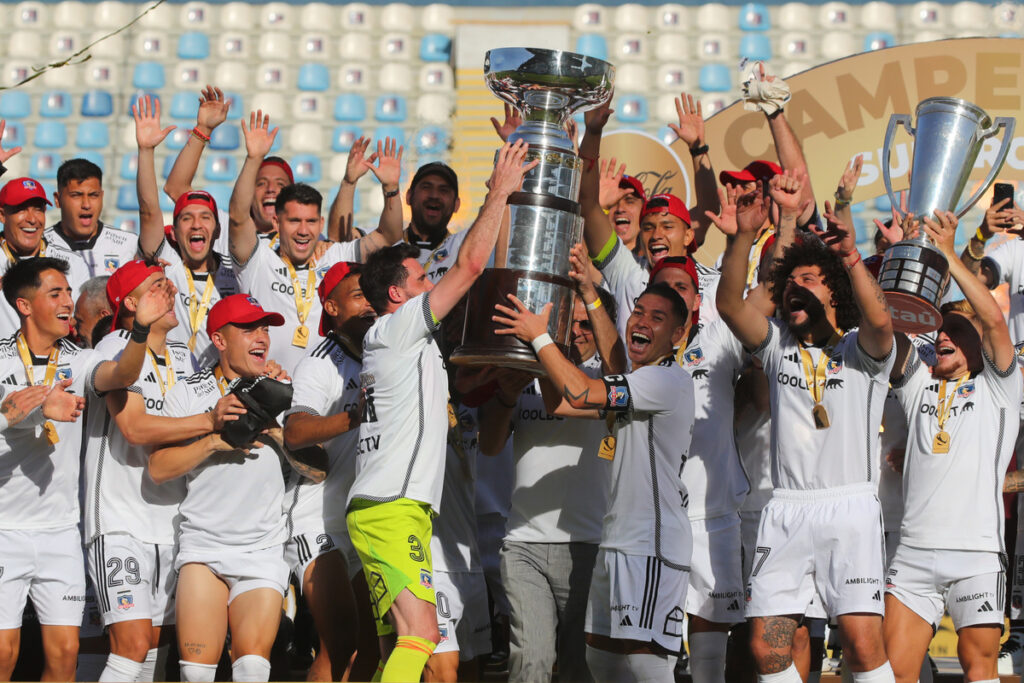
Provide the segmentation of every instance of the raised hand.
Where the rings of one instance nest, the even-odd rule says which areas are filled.
[[[369,170],[370,166],[366,164],[364,156],[370,141],[369,137],[362,136],[353,142],[347,157],[344,182],[348,184],[353,185]]]
[[[844,171],[840,178],[835,194],[835,200],[843,202],[852,202],[853,196],[862,171],[863,159],[863,155],[857,155],[855,158],[848,162]]]
[[[68,379],[56,383],[48,390],[42,405],[43,414],[47,419],[62,422],[75,422],[81,415],[85,406],[85,398],[65,391],[71,385],[72,380]]]
[[[774,175],[769,182],[769,193],[772,199],[779,207],[782,215],[793,216],[798,216],[806,202],[801,202],[801,192],[806,174],[801,173],[799,177],[792,170],[786,170],[782,173]]]
[[[136,139],[139,149],[152,149],[158,146],[176,126],[170,126],[161,130],[160,123],[160,115],[161,107],[159,98],[152,99],[148,95],[140,98],[136,104],[131,107],[136,130]]]
[[[554,303],[545,304],[540,314],[533,313],[526,307],[524,303],[512,294],[508,294],[507,297],[514,308],[510,308],[501,304],[495,304],[495,310],[502,315],[493,315],[491,320],[506,327],[494,330],[496,335],[514,335],[522,341],[528,343],[547,332],[549,317]]]
[[[612,96],[602,105],[584,113],[584,121],[586,131],[594,134],[600,134],[614,112],[611,105],[614,95],[612,92]]]
[[[621,188],[620,183],[625,172],[626,167],[624,163],[617,167],[617,159],[613,158],[609,161],[600,159],[599,174],[599,203],[602,209],[609,210],[631,190],[627,188]]]
[[[233,394],[229,393],[219,399],[214,408],[209,414],[212,426],[211,432],[219,432],[223,430],[226,423],[238,420],[241,415],[245,414],[247,410],[238,398]]]
[[[509,104],[505,102],[504,107],[504,121],[499,123],[496,117],[491,117],[490,120],[497,133],[504,143],[506,142],[511,134],[524,122],[518,110],[513,107]]]
[[[1015,224],[1014,210],[1006,207],[1013,199],[1008,197],[1002,200],[997,203],[993,203],[986,211],[980,228],[983,233],[988,236],[1005,231],[1012,228]]]
[[[22,151],[22,147],[18,146],[12,148],[8,150],[4,150],[2,144],[2,139],[6,126],[6,122],[4,119],[0,119],[0,164],[4,164],[11,158]]]
[[[362,162],[377,177],[384,189],[390,191],[398,188],[401,171],[401,160],[404,147],[398,145],[395,138],[386,138],[383,142],[377,141],[377,150],[369,159]]]
[[[269,378],[281,381],[291,381],[291,379],[287,372],[274,360],[267,360],[264,368],[263,375],[268,376]]]
[[[718,192],[720,200],[720,211],[717,215],[711,211],[705,211],[705,214],[720,231],[727,236],[733,236],[738,233],[737,212],[737,206],[736,202],[740,192],[739,188],[731,184],[727,184],[724,188],[719,187]]]
[[[958,225],[958,219],[953,212],[934,210],[935,220],[927,216],[923,218],[923,228],[928,236],[948,259],[958,258],[954,246],[956,229]]]
[[[172,289],[166,285],[169,281],[163,280],[164,284],[150,287],[139,297],[135,313],[136,322],[140,325],[148,327],[172,310],[174,305],[174,297]]]
[[[825,210],[823,215],[827,222],[826,230],[822,230],[813,222],[808,226],[811,231],[818,236],[828,249],[844,258],[857,252],[853,229],[836,216],[829,202],[825,202]]]
[[[913,213],[907,212],[906,193],[901,191],[899,197],[900,210],[891,207],[891,218],[887,225],[878,219],[874,219],[875,225],[890,244],[895,244],[906,239],[916,236],[920,228],[919,222]]]
[[[738,232],[756,234],[764,224],[769,215],[768,198],[764,196],[761,180],[757,180],[755,191],[740,195],[740,188],[735,188],[736,219]]]
[[[589,271],[590,260],[584,244],[578,243],[571,248],[570,255],[570,269],[569,276],[576,284],[577,289],[585,301],[592,301],[599,297]]]
[[[487,186],[491,192],[507,195],[519,190],[522,185],[523,177],[540,163],[540,159],[535,159],[527,164],[523,164],[529,145],[522,140],[518,140],[513,144],[506,143],[499,152],[498,159],[491,176],[487,182]]]
[[[241,124],[246,146],[247,156],[262,159],[268,154],[279,131],[279,127],[269,128],[270,116],[263,114],[262,110],[250,113],[248,128],[243,117]]]
[[[667,124],[676,134],[689,148],[698,147],[704,144],[705,134],[705,125],[700,102],[694,100],[693,96],[682,92],[679,97],[675,99],[675,105],[678,117],[678,124]]]
[[[203,90],[199,98],[200,107],[197,116],[197,127],[207,134],[226,120],[230,108],[230,104],[226,100],[222,91],[214,86],[207,85]]]

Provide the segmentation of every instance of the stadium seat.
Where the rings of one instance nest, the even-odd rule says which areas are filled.
[[[303,5],[299,15],[299,26],[303,29],[309,31],[319,31],[332,30],[336,25],[334,10],[333,6],[320,2],[314,2]]]
[[[378,73],[379,86],[383,91],[405,92],[411,90],[415,84],[410,67],[406,64],[402,63],[389,63],[383,65]]]
[[[411,58],[412,54],[411,39],[409,35],[396,33],[385,34],[380,40],[379,45],[379,55],[382,59],[391,60],[407,60]]]
[[[138,214],[120,213],[115,216],[112,225],[117,229],[132,233],[138,234],[139,230],[139,218]]]
[[[103,149],[110,145],[110,136],[107,124],[99,121],[83,121],[77,127],[75,143],[77,147],[84,149]]]
[[[124,61],[124,56],[129,50],[127,39],[124,35],[111,35],[105,31],[97,31],[90,33],[86,42],[93,45],[89,50],[94,59],[108,59],[120,62]]]
[[[359,126],[340,125],[335,127],[332,133],[331,149],[336,152],[347,153],[351,148],[352,143],[357,139],[363,135],[362,130]]]
[[[654,51],[655,57],[657,63],[676,62],[684,58],[690,41],[680,39],[680,34],[663,33],[656,38]]]
[[[326,65],[318,63],[306,63],[299,68],[297,82],[298,89],[304,91],[322,92],[327,90],[330,84],[329,72]]]
[[[686,8],[681,5],[675,4],[666,4],[659,7],[655,12],[655,25],[660,31],[675,32],[682,31],[686,29],[688,22],[687,12]]]
[[[453,89],[454,85],[454,79],[451,66],[433,63],[422,66],[419,72],[419,86],[421,90],[438,91],[449,91]]]
[[[389,137],[395,139],[400,147],[405,145],[405,132],[400,126],[385,125],[379,127],[373,132],[371,144],[375,146],[375,141],[382,141]]]
[[[771,29],[771,18],[767,6],[761,3],[756,2],[752,2],[744,5],[740,8],[738,25],[741,31],[767,31]]]
[[[364,190],[357,193],[357,197],[361,195],[365,198],[365,211],[375,216],[379,216],[384,207],[383,192],[377,191]]]
[[[756,61],[769,61],[772,57],[772,51],[771,40],[768,35],[757,33],[749,33],[742,36],[740,41],[739,52],[740,56],[749,60]]]
[[[856,53],[860,47],[853,35],[845,31],[833,31],[825,34],[822,38],[821,47],[821,54],[827,60],[831,60],[840,59]]]
[[[204,190],[213,196],[217,204],[218,208],[222,208],[226,211],[229,205],[231,196],[233,189],[233,184],[208,183],[203,185]]]
[[[404,97],[397,94],[382,94],[377,98],[374,110],[374,117],[377,121],[386,122],[404,122],[407,117],[407,105]]]
[[[188,2],[182,6],[178,17],[180,26],[187,31],[205,30],[213,26],[211,6],[204,2]]]
[[[422,11],[421,23],[425,31],[444,33],[451,33],[453,29],[453,23],[454,11],[452,7],[445,4],[435,3],[425,6]]]
[[[250,101],[250,106],[253,111],[260,110],[272,117],[272,127],[286,122],[290,108],[286,106],[286,101],[280,92],[273,92],[261,91],[253,94]],[[282,139],[279,131],[278,140]]]
[[[217,52],[218,56],[224,59],[248,60],[251,55],[250,38],[246,35],[238,33],[226,33],[218,37],[217,42]]]
[[[782,5],[778,10],[777,16],[779,27],[783,29],[794,30],[808,30],[810,26],[809,18],[811,15],[810,7],[806,4],[798,2],[790,2]]]
[[[735,25],[735,20],[731,18],[730,11],[725,5],[717,3],[708,3],[700,6],[697,11],[696,18],[696,27],[702,31],[726,31]]]
[[[692,76],[687,67],[680,63],[673,64],[663,64],[658,67],[656,78],[656,85],[659,90],[669,92],[675,94],[691,88],[692,80]]]
[[[697,51],[696,58],[701,61],[710,60],[722,60],[732,58],[733,55],[729,38],[725,34],[707,33],[698,36],[696,42]]]
[[[68,68],[59,68],[47,71],[43,74],[40,80],[41,85],[50,88],[65,90],[70,90],[81,84],[75,70]]]
[[[208,181],[217,182],[233,182],[237,176],[237,165],[234,156],[225,154],[211,154],[206,157],[206,161],[204,169],[204,179]]]
[[[722,110],[731,102],[719,94],[705,94],[700,97],[702,112],[705,119]]]
[[[28,117],[31,113],[31,99],[27,93],[23,91],[14,90],[0,94],[0,118],[7,119],[18,119]]]
[[[292,28],[294,8],[290,5],[282,2],[272,2],[264,5],[257,5],[259,13],[260,26],[265,30],[284,31],[288,31]]]
[[[230,2],[220,7],[220,25],[225,29],[231,31],[249,31],[253,26],[254,20],[253,18],[254,6],[245,2]]]
[[[314,184],[320,182],[322,175],[321,162],[319,158],[312,154],[301,154],[294,156],[291,160],[291,164],[296,182]]]
[[[334,40],[325,33],[316,32],[303,34],[298,41],[298,55],[301,60],[326,60],[329,56],[328,46]]]
[[[36,29],[40,28],[46,24],[46,20],[50,15],[50,9],[47,9],[53,5],[44,5],[42,2],[31,1],[18,3],[14,8],[12,19],[12,27],[18,29]]]
[[[105,117],[113,115],[114,110],[112,93],[105,90],[90,90],[83,94],[81,105],[81,115],[85,117]]]
[[[607,28],[605,14],[607,8],[597,4],[582,4],[576,8],[574,12],[573,25],[577,31],[603,31]]]
[[[297,123],[288,127],[291,135],[290,140],[291,149],[300,152],[307,153],[322,152],[326,146],[323,135],[323,129],[318,123]]]
[[[874,210],[886,214],[891,214],[892,206],[887,194],[883,194],[875,198],[874,203]]]
[[[408,4],[404,3],[390,3],[381,7],[380,14],[380,25],[383,30],[388,31],[405,31],[416,24],[416,14],[414,8]]]
[[[647,7],[639,4],[627,3],[616,8],[614,13],[613,24],[617,31],[646,32],[649,25]]]
[[[76,0],[64,0],[51,6],[52,8],[54,26],[61,28],[79,29],[91,23],[92,8],[87,9],[85,4]]]
[[[136,57],[146,60],[157,60],[166,58],[168,50],[164,36],[157,32],[151,31],[145,31],[137,34],[133,41],[133,52]]]
[[[75,53],[78,49],[78,41],[75,34],[64,31],[51,34],[49,41],[48,53],[52,57],[60,59],[69,57]]]
[[[575,52],[591,57],[604,60],[608,60],[608,48],[604,36],[594,33],[586,33],[578,36],[575,47]]]
[[[20,146],[23,147],[26,143],[26,138],[25,127],[23,123],[14,121],[7,121],[2,138],[2,144],[5,149],[9,149]]]
[[[454,101],[448,96],[436,93],[422,95],[418,100],[416,110],[417,118],[424,123],[433,124],[442,124],[446,123],[450,120],[454,110]]]
[[[132,87],[140,89],[153,90],[158,90],[164,87],[166,79],[163,65],[157,62],[139,62],[133,70]]]
[[[205,59],[209,57],[210,53],[209,37],[204,33],[192,31],[181,35],[178,41],[177,54],[180,59]]]
[[[6,36],[8,47],[7,54],[12,57],[37,58],[43,53],[43,48],[41,36],[37,33],[28,31],[22,31]]]
[[[335,120],[345,122],[356,122],[363,121],[366,117],[367,112],[365,99],[360,95],[352,93],[338,95],[335,100],[334,111],[334,116]]]
[[[197,92],[206,84],[210,82],[208,76],[207,65],[203,61],[197,60],[184,60],[177,63],[172,72],[172,86],[177,89],[183,89]]]
[[[365,60],[369,58],[372,49],[370,36],[362,33],[348,33],[340,37],[339,43],[339,56],[345,60]]]
[[[853,9],[849,4],[842,2],[827,2],[820,6],[818,13],[819,23],[823,28],[839,30],[838,29],[851,27],[853,24]]]
[[[616,117],[621,123],[632,124],[639,124],[646,123],[649,118],[649,109],[647,101],[645,97],[641,95],[620,95],[614,107],[616,113]]]
[[[933,29],[945,27],[945,10],[944,6],[937,2],[927,0],[922,2],[918,2],[912,5],[907,13],[907,19],[910,26],[921,29]]]
[[[425,62],[448,62],[451,58],[451,52],[452,42],[450,38],[444,34],[427,34],[422,37],[420,44],[420,59]]]
[[[191,130],[194,125],[194,120],[189,120],[184,119],[171,121],[172,124],[177,126],[168,136],[165,140],[164,144],[170,151],[177,151],[183,148],[189,139]],[[126,131],[130,128],[126,126]],[[218,128],[213,133],[217,133]]]
[[[257,51],[258,56],[267,60],[277,60],[284,62],[288,60],[291,55],[292,40],[290,35],[286,33],[273,31],[266,31],[259,36]]]
[[[363,91],[368,90],[370,85],[369,72],[366,66],[359,64],[343,64],[338,71],[338,85],[341,90],[354,90]]]
[[[43,94],[40,99],[39,116],[46,118],[65,118],[71,115],[72,111],[72,98],[70,93],[65,91],[50,91]]]
[[[214,83],[230,83],[233,88],[247,89],[249,85],[249,69],[248,64],[241,62],[222,62],[217,65],[214,74]]]
[[[325,96],[319,93],[307,92],[302,92],[292,99],[292,117],[297,120],[316,121],[324,119],[327,114],[327,106],[325,103]]]
[[[85,68],[85,82],[87,86],[94,86],[109,87],[111,84],[120,82],[121,68],[107,61],[95,60],[91,60]]]
[[[366,31],[373,27],[372,15],[373,17],[373,11],[369,4],[361,3],[351,3],[343,7],[341,15],[341,26],[344,31]]]
[[[151,29],[161,31],[166,35],[168,29],[176,25],[177,21],[177,11],[174,6],[168,3],[164,3],[154,7],[144,14],[141,15],[136,25],[146,29]]]
[[[123,185],[118,188],[116,204],[117,209],[123,211],[139,211],[139,205],[136,187],[133,185]]]
[[[157,93],[152,91],[137,90],[129,93],[126,99],[125,113],[127,117],[132,118],[132,107],[137,103],[139,99],[148,96],[153,100],[159,101],[162,107],[163,102],[161,97]],[[132,137],[132,145],[134,145],[134,137]]]
[[[138,156],[137,152],[128,153],[122,154],[119,165],[119,177],[125,180],[135,181],[137,176],[138,168]]]
[[[37,179],[44,180],[55,179],[62,158],[59,155],[51,153],[37,153],[32,156],[30,164],[30,177]]]
[[[892,47],[896,45],[896,40],[892,33],[877,31],[865,35],[863,42],[863,52],[872,51]]]
[[[256,87],[266,90],[287,90],[290,86],[287,69],[283,67],[277,62],[261,63],[256,70]]]
[[[427,156],[438,156],[444,154],[447,150],[450,144],[449,136],[444,128],[437,126],[426,126],[415,133],[415,146],[417,153],[420,157]]]
[[[199,100],[195,93],[185,92],[177,92],[172,97],[169,110],[170,116],[174,118],[191,119],[197,116],[199,109]]]
[[[91,150],[80,150],[75,153],[75,157],[85,159],[91,162],[100,168],[102,172],[106,171],[105,157],[99,152]]]
[[[14,87],[29,77],[32,72],[32,63],[21,60],[11,60],[3,63],[3,85],[10,87]]]
[[[1024,9],[1021,8],[1018,3],[1008,0],[1004,0],[993,7],[991,11],[991,19],[994,26],[1001,30],[1012,31],[1018,31],[1024,29]]]
[[[706,64],[701,67],[699,75],[699,85],[700,89],[706,92],[727,92],[732,89],[731,74],[729,67],[723,64]],[[704,111],[706,117],[709,113]]]
[[[675,96],[668,94],[657,96],[654,105],[653,119],[656,121],[670,121],[674,123],[678,120],[678,115],[675,108]]]
[[[211,150],[222,151],[233,151],[240,148],[241,144],[241,135],[239,125],[230,125],[230,120],[212,131],[209,146]]]
[[[813,42],[810,34],[805,33],[789,32],[780,36],[779,41],[779,50],[781,57],[789,59],[803,59],[813,54]]]
[[[891,31],[899,26],[899,20],[895,6],[889,2],[883,2],[875,0],[866,3],[861,7],[860,18],[860,25],[867,29],[879,31]]]
[[[639,34],[622,34],[615,38],[613,44],[613,49],[614,61],[644,61],[647,57],[647,49],[645,37]]]
[[[616,87],[626,92],[646,92],[649,88],[648,70],[645,66],[637,64],[624,64],[617,68],[615,81]]]

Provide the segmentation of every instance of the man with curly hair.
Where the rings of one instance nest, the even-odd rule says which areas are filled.
[[[771,465],[774,492],[761,517],[753,566],[746,592],[746,616],[751,624],[751,643],[760,682],[795,683],[801,680],[792,661],[792,638],[815,592],[822,597],[824,609],[838,620],[847,662],[857,683],[894,680],[882,641],[883,583],[883,535],[879,504],[875,494],[878,472],[874,451],[893,358],[893,329],[885,298],[855,249],[853,232],[826,209],[827,231],[814,230],[825,246],[810,241],[786,249],[771,278],[778,318],[766,318],[743,298],[748,253],[768,208],[757,191],[739,198],[735,232],[729,236],[716,300],[721,316],[739,340],[762,362],[769,379],[772,416]]]

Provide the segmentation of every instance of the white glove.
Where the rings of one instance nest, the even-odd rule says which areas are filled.
[[[770,116],[782,110],[791,97],[789,85],[784,81],[773,76],[766,76],[762,79],[760,75],[760,63],[755,63],[752,67],[749,78],[742,84],[742,90],[744,101],[744,109],[750,111],[761,111]]]

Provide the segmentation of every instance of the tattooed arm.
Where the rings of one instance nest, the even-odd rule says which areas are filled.
[[[1004,481],[1003,488],[1003,493],[1020,493],[1024,492],[1024,470],[1018,470],[1007,473]]]

